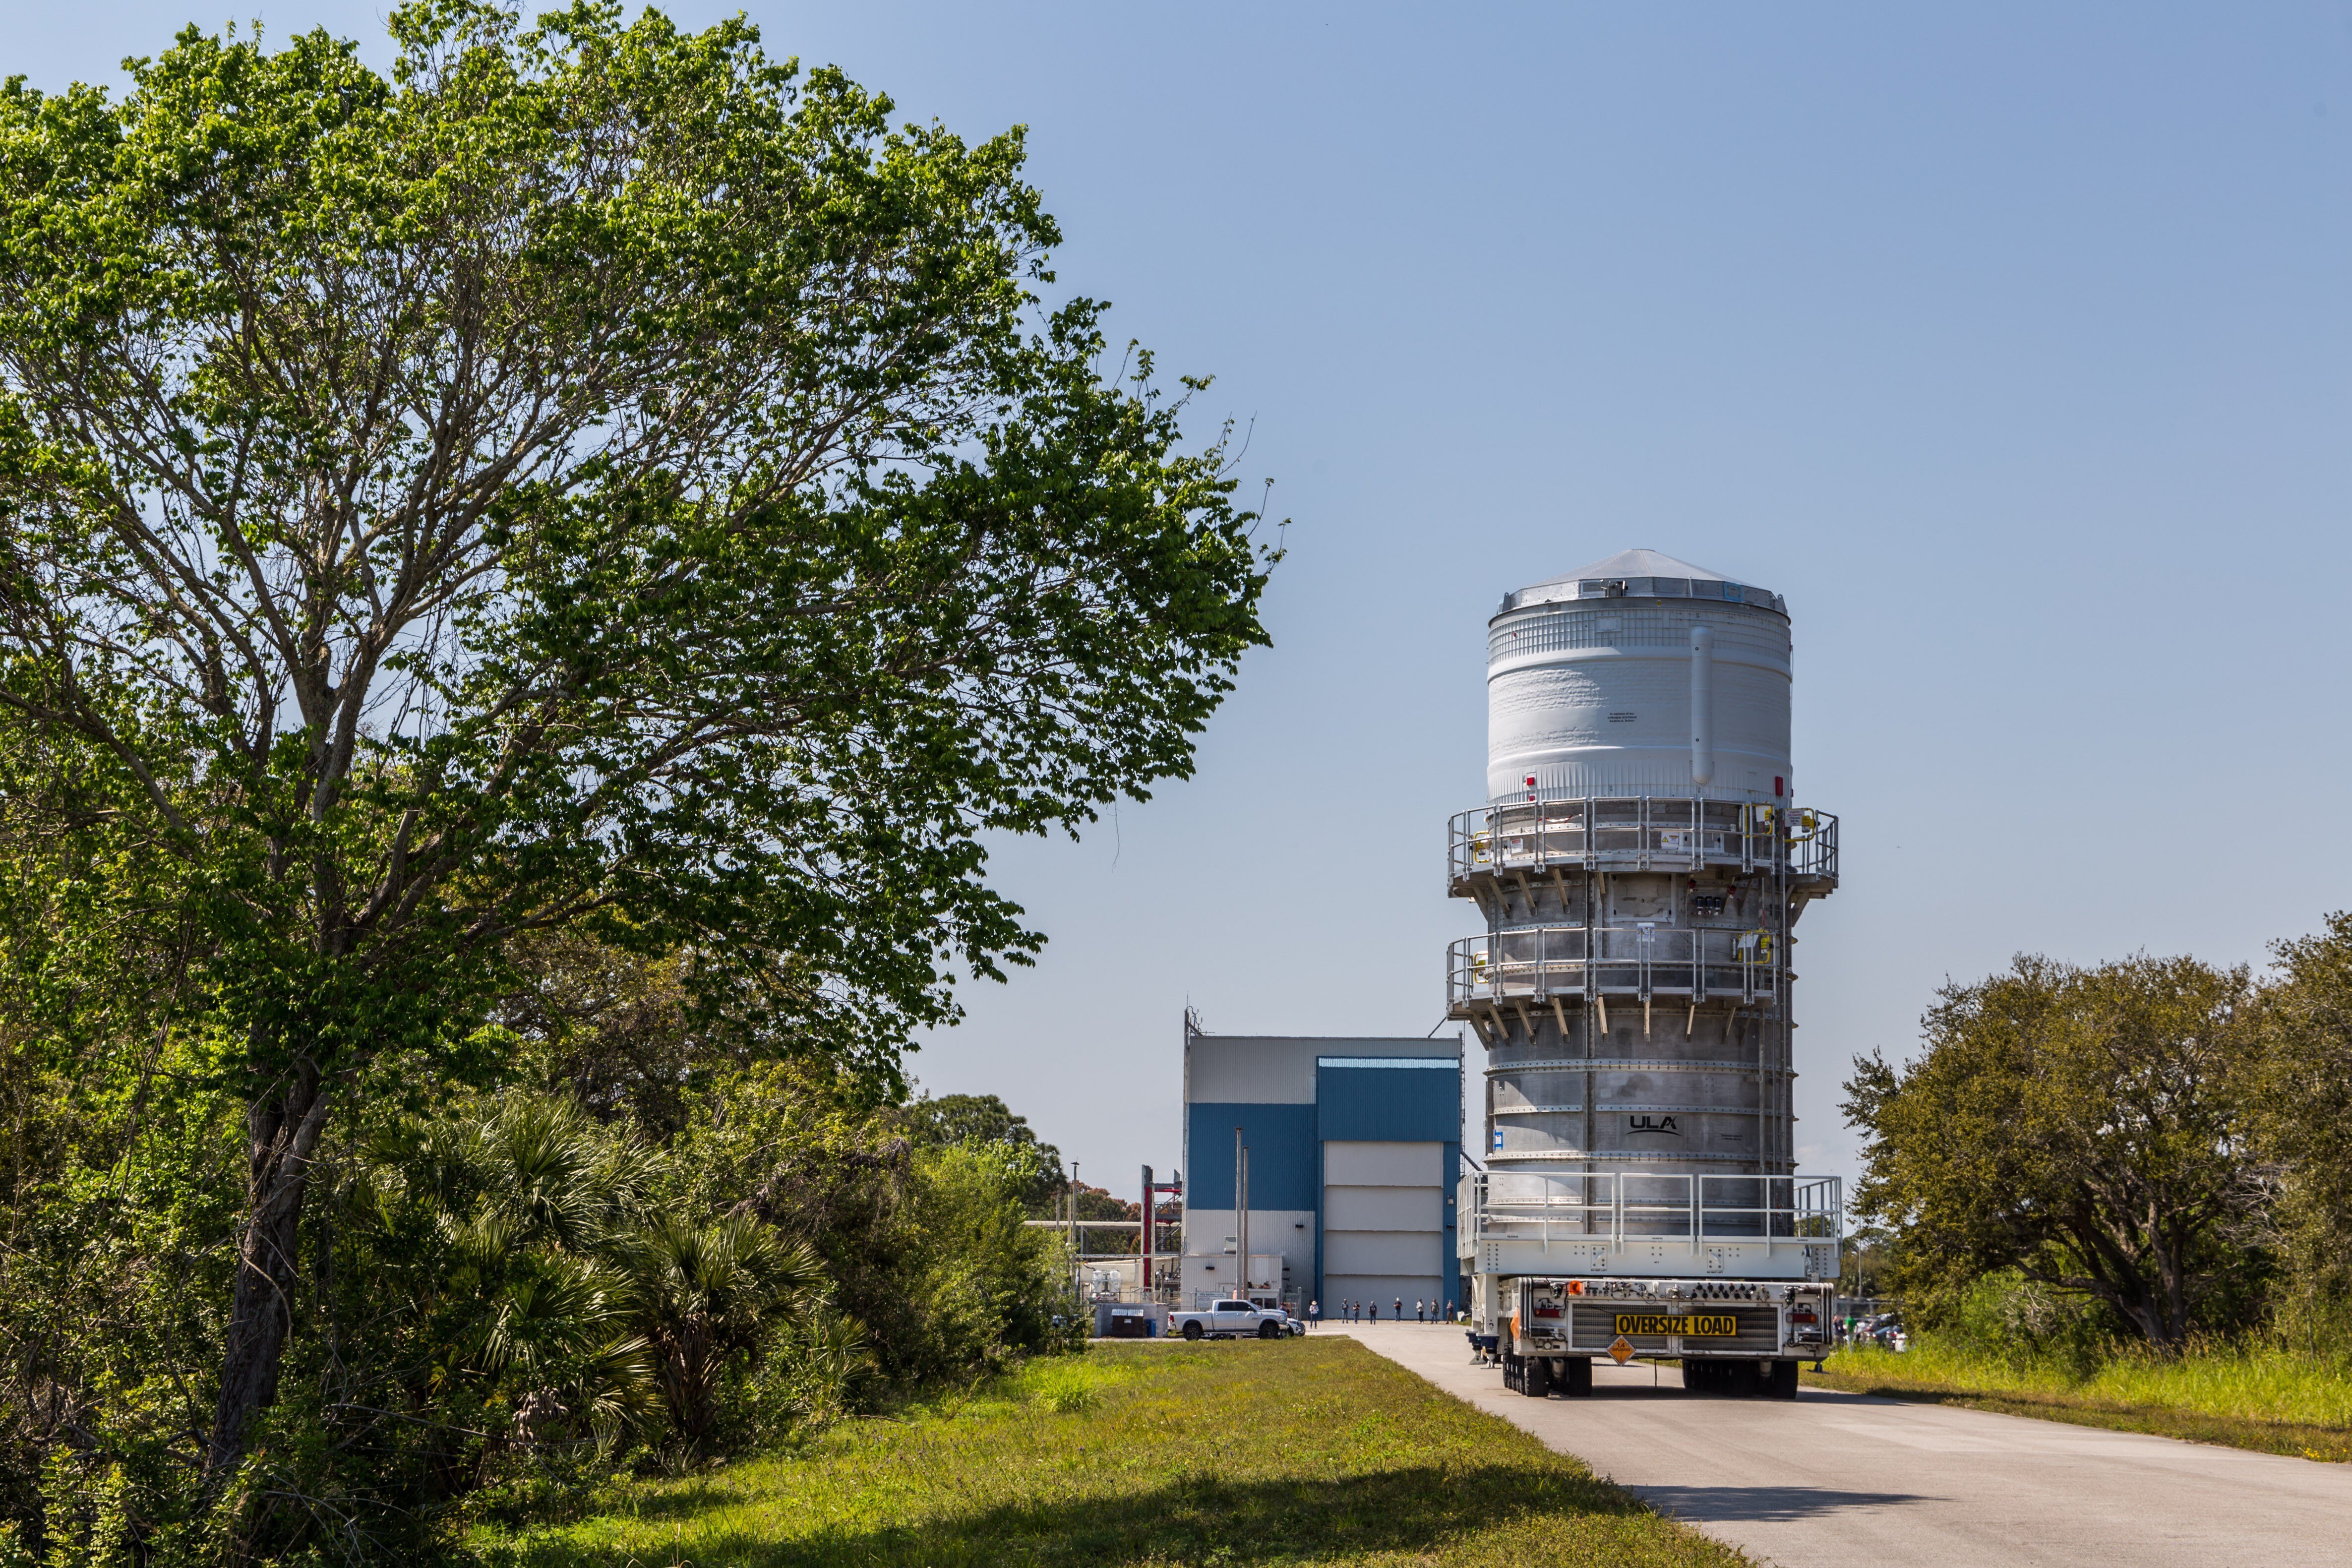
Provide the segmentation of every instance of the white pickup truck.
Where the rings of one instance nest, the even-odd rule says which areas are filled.
[[[1192,1342],[1208,1338],[1254,1337],[1268,1340],[1278,1339],[1294,1331],[1290,1320],[1280,1308],[1260,1309],[1243,1300],[1216,1300],[1206,1310],[1171,1313],[1170,1331]]]

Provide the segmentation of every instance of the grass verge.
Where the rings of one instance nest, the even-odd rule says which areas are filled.
[[[711,1475],[616,1487],[598,1514],[570,1525],[520,1533],[483,1531],[469,1544],[501,1568],[827,1568],[846,1564],[940,1568],[969,1564],[1402,1565],[1690,1565],[1731,1568],[1748,1559],[1666,1518],[1504,1422],[1471,1408],[1343,1337],[1262,1343],[1101,1347],[1082,1360],[1048,1362],[985,1392],[894,1418],[849,1422],[794,1455],[749,1461]]]
[[[1864,1348],[1835,1352],[1819,1375],[1805,1370],[1803,1381],[1816,1385],[1921,1402],[1940,1403],[2333,1462],[2352,1462],[2352,1381],[2340,1367],[2271,1352],[2219,1350],[2164,1360],[2125,1355],[2086,1374],[1969,1353],[1924,1336],[1907,1353]]]

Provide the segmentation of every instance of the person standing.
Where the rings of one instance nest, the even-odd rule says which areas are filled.
[[[1370,1315],[1369,1321],[1376,1324],[1378,1321],[1377,1310],[1377,1301],[1370,1303]]]
[[[1402,1301],[1401,1296],[1393,1300],[1393,1321],[1402,1322]]]
[[[1310,1333],[1320,1317],[1319,1300],[1311,1300],[1307,1307],[1307,1321],[1308,1330]]]

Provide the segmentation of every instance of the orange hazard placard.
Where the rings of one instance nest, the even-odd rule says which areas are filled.
[[[1613,1361],[1622,1366],[1634,1355],[1634,1348],[1626,1337],[1621,1335],[1608,1347],[1608,1352]]]

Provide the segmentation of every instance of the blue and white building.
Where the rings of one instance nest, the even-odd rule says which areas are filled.
[[[1185,1305],[1247,1292],[1253,1299],[1333,1304],[1345,1300],[1378,1301],[1385,1316],[1393,1300],[1461,1303],[1454,1210],[1462,1163],[1462,1039],[1217,1036],[1200,1032],[1188,1018],[1185,1034],[1183,1147],[1186,1152],[1181,1293]],[[1248,1150],[1246,1226],[1241,1223],[1237,1144]]]

